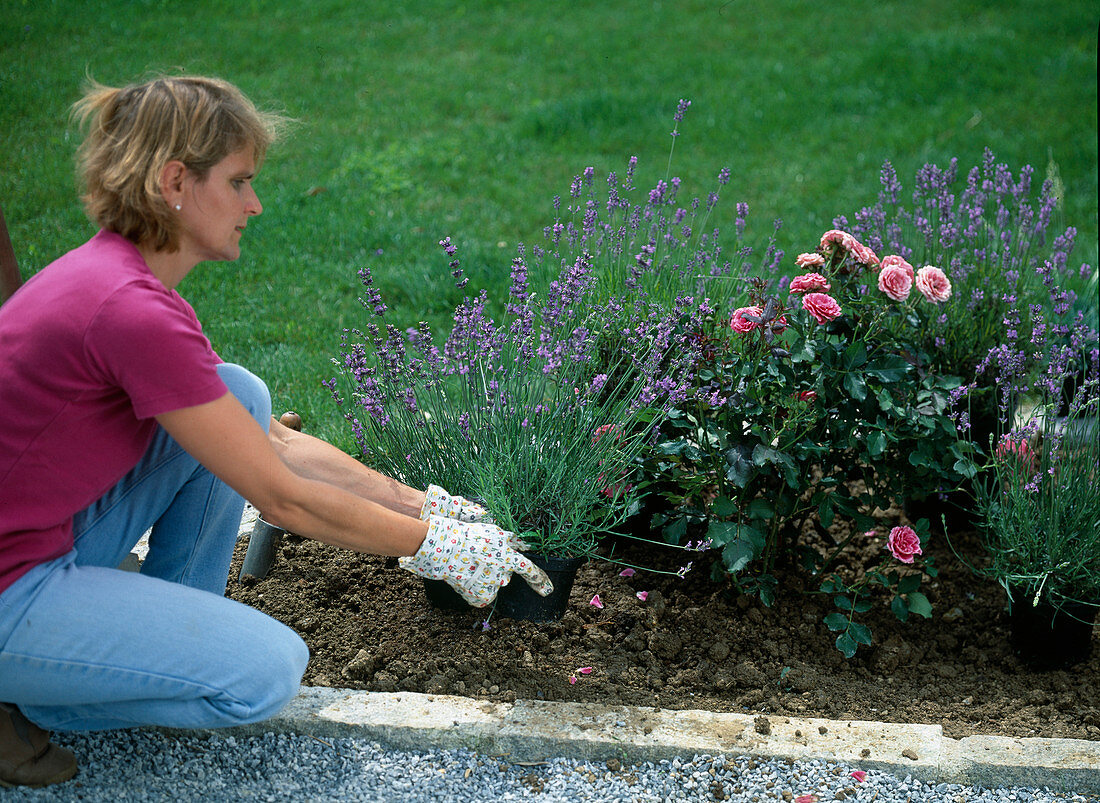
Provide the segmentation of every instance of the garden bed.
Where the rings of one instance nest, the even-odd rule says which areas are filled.
[[[798,593],[799,577],[782,575],[776,604],[768,609],[754,598],[734,595],[726,584],[711,582],[709,562],[701,559],[684,579],[640,571],[630,579],[619,576],[620,566],[592,560],[579,571],[567,614],[559,623],[537,624],[492,618],[485,630],[486,611],[452,612],[429,609],[420,580],[397,567],[394,559],[361,555],[288,535],[267,578],[242,584],[236,580],[246,543],[239,544],[227,594],[274,616],[299,632],[310,646],[311,659],[303,682],[310,685],[459,695],[491,700],[537,699],[764,713],[790,716],[940,724],[949,737],[982,734],[1100,739],[1100,651],[1095,630],[1092,660],[1069,670],[1034,672],[1021,665],[1009,649],[1003,591],[966,571],[941,536],[930,546],[941,574],[924,586],[933,605],[933,617],[900,624],[883,604],[862,619],[872,628],[875,643],[847,661],[833,646],[834,636],[821,621],[833,606],[827,597]],[[674,562],[682,553],[649,549],[638,561],[651,566],[663,557]],[[954,539],[963,554],[974,545],[972,533]],[[598,593],[604,608],[589,604]],[[854,561],[868,558],[851,549]],[[635,595],[648,590],[644,603]]]

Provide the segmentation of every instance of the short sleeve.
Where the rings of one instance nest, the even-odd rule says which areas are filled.
[[[146,419],[167,412],[213,401],[229,391],[216,372],[218,360],[192,309],[177,293],[142,282],[133,282],[122,287],[105,300],[90,321],[84,340],[88,363],[107,382],[122,389],[130,398],[136,417]]]

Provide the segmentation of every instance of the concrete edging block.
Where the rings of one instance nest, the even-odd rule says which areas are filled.
[[[927,782],[990,787],[1017,786],[1046,787],[1056,791],[1100,793],[1100,741],[976,736],[956,740],[944,736],[940,726],[839,720],[530,700],[501,703],[462,697],[404,692],[387,693],[304,686],[297,697],[277,716],[258,723],[205,733],[218,736],[289,732],[324,738],[361,738],[400,750],[467,749],[520,762],[537,762],[556,757],[600,761],[615,758],[629,762],[654,761],[705,754],[789,760],[828,760],[867,770],[874,769]]]

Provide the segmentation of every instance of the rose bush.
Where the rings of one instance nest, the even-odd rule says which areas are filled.
[[[857,581],[847,583],[837,574],[827,575],[822,584],[822,591],[832,594],[834,603],[838,610],[825,616],[824,621],[831,631],[838,632],[836,647],[847,657],[852,657],[860,644],[868,645],[872,644],[872,633],[868,627],[855,620],[856,614],[868,611],[873,607],[872,593],[878,585],[892,593],[890,608],[899,621],[906,622],[911,614],[930,617],[932,609],[930,602],[920,590],[922,576],[921,572],[901,574],[888,558],[884,558],[879,564],[869,569]],[[920,533],[909,527],[896,527],[891,530],[884,548],[899,562],[912,565],[915,556],[922,553]],[[937,570],[929,564],[923,567],[923,572],[935,578]],[[878,538],[877,530],[870,530],[864,534],[871,538]],[[918,525],[927,537],[926,521]]]
[[[950,416],[950,393],[959,380],[922,372],[923,357],[914,345],[912,308],[876,291],[878,265],[905,273],[902,259],[878,256],[848,233],[827,231],[814,255],[801,254],[794,264],[815,269],[793,277],[783,293],[779,282],[761,278],[751,281],[748,300],[734,307],[725,339],[716,345],[714,359],[696,374],[692,402],[671,411],[662,429],[662,439],[643,468],[644,483],[667,507],[656,517],[667,540],[680,542],[705,536],[720,550],[726,574],[740,590],[758,594],[767,604],[773,598],[778,567],[800,566],[818,575],[821,591],[852,602],[838,646],[845,652],[868,637],[854,618],[862,612],[868,587],[835,571],[836,560],[855,534],[874,525],[873,510],[889,508],[893,500],[958,480],[955,428]],[[899,574],[882,572],[883,583],[914,612],[927,615],[927,600],[915,595],[922,572],[935,573],[930,561],[915,563],[922,550],[907,534],[890,540],[896,554],[917,571],[898,592]]]

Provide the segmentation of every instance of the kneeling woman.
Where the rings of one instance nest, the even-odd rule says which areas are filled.
[[[543,594],[551,590],[546,576],[517,552],[515,537],[491,524],[483,510],[434,486],[424,493],[371,471],[338,449],[275,423],[265,383],[245,369],[219,360],[177,286],[200,261],[237,259],[248,221],[263,210],[251,184],[282,119],[258,110],[234,86],[207,77],[170,77],[118,89],[94,85],[74,109],[89,129],[79,154],[87,212],[101,229],[90,240],[35,274],[0,309],[0,408],[11,413],[0,431],[0,702],[0,785],[42,785],[67,780],[77,771],[73,754],[50,743],[48,730],[91,730],[153,725],[206,729],[259,721],[274,714],[295,694],[309,656],[305,643],[284,624],[223,596],[245,498],[279,527],[351,550],[403,557],[401,565],[422,576],[447,580],[472,604],[487,605],[515,571]],[[149,551],[140,574],[115,569],[150,527]]]

